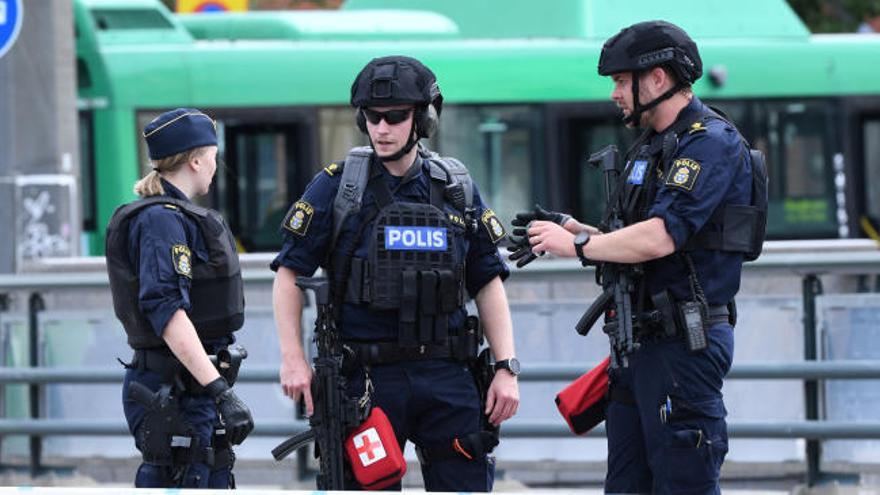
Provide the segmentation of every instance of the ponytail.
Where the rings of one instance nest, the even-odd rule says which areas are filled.
[[[161,177],[158,168],[155,168],[137,182],[134,186],[134,193],[141,197],[148,197],[165,194],[165,192],[161,182]]]
[[[168,173],[175,172],[203,151],[206,147],[203,146],[187,150],[174,155],[156,160],[152,160],[152,170],[145,176],[135,183],[133,190],[135,194],[141,197],[147,197],[165,194],[164,188],[161,183],[162,173]]]

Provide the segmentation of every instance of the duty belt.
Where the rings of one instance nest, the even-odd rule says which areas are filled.
[[[403,347],[397,342],[366,342],[348,341],[344,344],[353,352],[358,362],[365,365],[386,364],[407,361],[412,361],[434,359],[450,359],[458,361],[467,361],[476,357],[477,345],[476,341],[469,342],[468,336],[449,337],[447,342],[443,344],[424,344],[413,347]]]
[[[136,349],[131,362],[128,364],[122,363],[128,368],[151,371],[159,374],[162,378],[163,383],[176,383],[181,389],[194,394],[202,393],[204,389],[186,369],[168,348],[148,348],[146,349]],[[217,350],[216,354],[209,354],[209,358],[220,374],[231,387],[235,383],[241,361],[248,355],[242,346],[234,346],[227,349],[226,348]]]
[[[641,330],[636,333],[641,338],[679,338],[684,335],[678,315],[674,314],[672,320],[676,330],[675,335],[666,334],[664,330],[665,321],[661,311],[655,310],[647,313],[639,317]],[[713,305],[707,307],[707,325],[714,325],[724,323],[728,323],[732,325],[735,323],[735,313],[733,313],[734,317],[732,321],[730,307],[727,305]]]

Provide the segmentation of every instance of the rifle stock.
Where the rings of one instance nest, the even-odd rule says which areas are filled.
[[[613,301],[613,292],[605,290],[594,301],[578,321],[575,328],[578,334],[582,336],[586,336],[600,316],[604,315],[609,306]]]

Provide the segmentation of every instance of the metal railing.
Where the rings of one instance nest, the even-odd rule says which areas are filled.
[[[817,361],[816,326],[816,298],[823,292],[819,274],[880,274],[880,252],[873,241],[795,241],[767,243],[760,259],[745,266],[747,272],[756,271],[796,275],[802,278],[803,317],[805,361],[789,363],[761,363],[735,364],[727,377],[733,379],[804,379],[806,422],[736,422],[729,425],[729,436],[739,438],[806,438],[807,483],[811,485],[821,478],[819,441],[826,439],[880,439],[880,421],[852,422],[823,421],[819,419],[819,379],[880,379],[880,361]],[[48,260],[31,268],[33,272],[15,275],[0,275],[0,311],[7,310],[9,291],[28,291],[30,368],[0,368],[0,387],[13,383],[25,383],[29,385],[31,419],[0,419],[0,437],[8,435],[30,435],[30,467],[35,475],[41,467],[42,437],[50,435],[128,435],[128,428],[122,422],[39,418],[42,385],[62,383],[121,383],[123,372],[117,369],[75,368],[39,368],[37,354],[38,314],[46,308],[42,293],[59,288],[106,287],[108,283],[102,258]],[[571,433],[561,421],[512,422],[504,426],[504,437],[515,438],[570,437]],[[532,366],[521,375],[521,381],[561,381],[574,379],[584,371],[582,367],[545,364]],[[543,277],[557,273],[583,273],[580,264],[570,260],[544,260],[533,268],[516,273],[518,278]],[[267,254],[242,255],[243,276],[246,282],[269,282],[274,276],[267,268],[271,256]],[[303,430],[307,426],[304,421],[257,422],[254,436],[288,436]],[[239,377],[242,382],[271,383],[277,381],[277,369],[247,367]],[[604,427],[597,427],[587,436],[604,436]]]

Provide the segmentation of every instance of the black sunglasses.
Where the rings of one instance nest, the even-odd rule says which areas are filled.
[[[391,110],[384,112],[377,111],[366,108],[362,108],[361,110],[365,117],[371,124],[376,125],[380,123],[380,121],[384,119],[387,124],[392,125],[399,124],[407,119],[413,110],[412,108]]]

